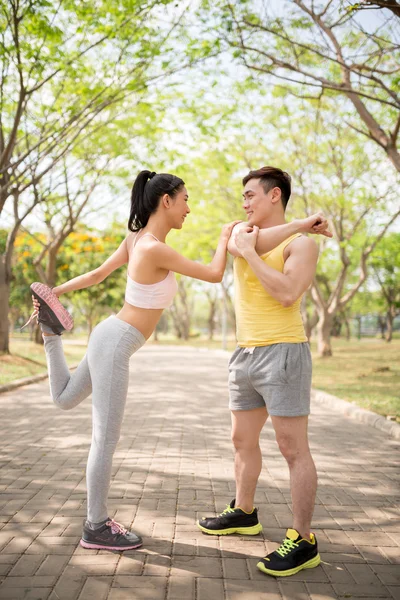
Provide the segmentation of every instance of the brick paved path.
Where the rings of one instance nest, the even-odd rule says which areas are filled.
[[[103,600],[137,599],[162,600],[320,600],[340,598],[400,599],[400,543],[398,471],[394,462],[399,445],[376,430],[315,406],[309,432],[320,480],[314,524],[324,563],[320,567],[280,581],[256,571],[256,558],[275,548],[290,522],[288,471],[278,452],[270,425],[266,427],[261,444],[265,463],[256,498],[265,532],[260,536],[215,538],[202,535],[193,524],[197,516],[222,510],[234,495],[226,379],[227,355],[221,352],[147,346],[133,357],[130,386],[123,432],[115,457],[110,506],[114,519],[134,528],[144,537],[143,550],[120,553],[86,551],[78,545],[85,508],[85,487],[84,472],[90,438],[90,400],[70,412],[58,411],[49,398],[47,381],[1,395],[1,442],[0,599]]]

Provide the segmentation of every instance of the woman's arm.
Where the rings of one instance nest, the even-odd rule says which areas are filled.
[[[128,262],[128,254],[126,238],[125,238],[117,250],[99,267],[82,275],[76,277],[54,288],[53,291],[57,296],[73,291],[86,288],[101,282],[112,272]]]
[[[306,233],[321,234],[332,238],[332,234],[328,229],[328,224],[324,216],[320,212],[304,219],[297,219],[291,222],[280,225],[267,228],[259,229],[257,241],[255,249],[258,255],[262,255],[269,252],[280,244],[289,237],[297,233]],[[241,223],[234,228],[228,244],[228,251],[234,256],[241,257],[242,255],[236,244],[236,234],[242,231],[249,231],[252,229],[245,223]]]
[[[200,280],[216,283],[222,281],[224,271],[226,266],[227,252],[227,246],[233,227],[238,223],[236,221],[223,227],[219,240],[215,254],[210,264],[206,265],[187,259],[165,244],[159,242],[152,244],[147,251],[156,265],[161,268],[165,269]]]

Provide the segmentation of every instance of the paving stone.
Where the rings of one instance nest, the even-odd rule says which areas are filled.
[[[47,556],[40,566],[35,575],[42,575],[44,576],[49,575],[61,575],[65,567],[70,559],[70,556],[60,555],[51,555]],[[34,555],[25,555],[28,556],[36,556]]]
[[[0,587],[0,598],[2,593],[9,588],[13,588],[18,587],[18,588],[45,587],[53,587],[58,577],[52,576],[8,576],[3,582]]]
[[[246,580],[225,580],[226,600],[283,600],[277,582],[272,578],[266,578],[262,581]],[[203,599],[206,600],[213,598],[213,596],[209,596]],[[224,598],[221,594],[220,596],[214,596],[216,598]],[[202,598],[198,600],[203,600]]]
[[[367,585],[365,584],[361,585],[348,583],[350,584],[338,584],[332,583],[333,587],[335,591],[339,596],[349,597],[360,598],[358,597],[372,598],[375,600],[379,598],[388,598],[387,594],[388,592],[387,588],[382,585]]]
[[[192,573],[196,577],[208,577],[222,578],[222,569],[221,560],[207,557],[187,556],[174,556],[172,559],[172,563],[171,574],[175,576],[185,576],[189,573]]]
[[[110,600],[119,600],[127,597],[132,598],[132,594],[134,591],[135,600],[164,600],[166,592],[167,582],[167,577],[133,576],[115,576],[113,583],[113,587],[110,592],[109,597]],[[124,588],[129,592],[130,596],[118,593]]]
[[[88,400],[69,412],[58,411],[49,398],[48,381],[0,395],[0,406],[6,438],[3,447],[7,457],[1,473],[0,528],[0,598],[42,600],[259,600],[341,600],[350,596],[356,600],[400,600],[399,564],[400,552],[399,468],[395,462],[397,443],[367,425],[352,421],[322,405],[314,405],[310,422],[310,441],[319,474],[319,487],[313,522],[323,563],[317,569],[305,570],[285,580],[269,577],[257,570],[257,559],[276,549],[292,519],[288,469],[277,447],[271,424],[267,422],[261,440],[264,463],[255,499],[264,531],[259,536],[204,536],[196,526],[196,518],[220,513],[235,495],[229,412],[227,408],[227,354],[216,351],[146,346],[131,361],[132,372],[122,433],[114,458],[109,504],[109,515],[144,536],[143,548],[122,553],[86,550],[79,545],[83,518],[86,514],[85,469],[90,440],[91,404]],[[37,411],[38,401],[49,410]]]
[[[172,558],[158,555],[148,555],[144,565],[143,576],[155,576],[168,577],[171,566],[171,559]]]
[[[52,593],[52,588],[21,588],[13,588],[7,589],[6,595],[1,596],[1,587],[0,590],[0,597],[5,600],[46,600],[51,597]]]
[[[201,578],[197,580],[197,600],[211,600],[212,598],[219,599],[224,599],[224,587],[222,579],[213,579]]]
[[[168,587],[167,600],[195,600],[195,588],[196,580],[192,577],[183,577],[169,576]],[[201,581],[205,581],[203,578]]]
[[[310,598],[310,600],[339,600],[339,598],[330,584],[318,583],[311,583],[307,582],[306,585]]]
[[[246,559],[223,558],[222,561],[223,575],[225,579],[250,579],[250,574],[247,565]]]
[[[9,575],[13,577],[17,576],[21,576],[21,577],[34,575],[38,569],[41,563],[44,561],[45,557],[44,555],[22,555],[18,562],[14,566],[10,572]]]
[[[381,582],[385,585],[400,585],[400,568],[396,565],[371,565],[371,568],[378,577]]]
[[[292,580],[288,581],[282,580],[278,580],[278,586],[280,590],[283,600],[309,600],[310,598],[308,591],[306,587],[303,583],[295,582]]]
[[[79,600],[107,600],[108,596],[110,592],[112,581],[112,577],[89,577],[85,582],[79,597]]]

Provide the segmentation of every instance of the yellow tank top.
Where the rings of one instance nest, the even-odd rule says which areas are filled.
[[[284,307],[266,291],[245,259],[237,257],[234,261],[235,305],[237,337],[238,345],[242,347],[265,346],[280,343],[301,343],[307,341],[300,311],[301,296],[291,307]],[[283,272],[284,264],[283,251],[290,242],[302,234],[295,234],[271,251],[260,257],[266,264],[280,272]]]

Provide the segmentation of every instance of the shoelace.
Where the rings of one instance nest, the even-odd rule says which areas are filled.
[[[223,516],[225,514],[229,513],[233,513],[236,511],[232,508],[231,508],[229,504],[227,504],[225,510],[218,516]]]
[[[123,535],[127,533],[127,530],[120,524],[115,521],[115,520],[112,519],[106,522],[106,526],[110,526],[113,534],[121,534]]]
[[[28,326],[30,324],[33,318],[38,316],[38,311],[37,313],[36,309],[35,309],[29,319],[20,329],[21,332],[26,326]]]
[[[283,557],[298,546],[298,544],[292,540],[288,538],[285,538],[285,539],[281,545],[276,551],[281,557]]]

